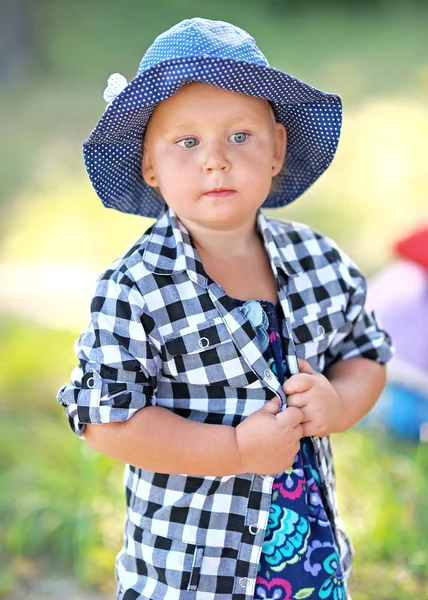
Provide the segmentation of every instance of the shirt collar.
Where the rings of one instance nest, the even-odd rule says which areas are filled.
[[[273,267],[282,269],[287,275],[293,277],[299,274],[303,269],[296,255],[295,248],[287,229],[292,230],[292,224],[285,221],[281,223],[274,219],[267,218],[259,208],[257,218],[257,226],[263,238],[266,251]]]
[[[208,280],[200,258],[188,231],[178,218],[171,207],[166,206],[158,219],[151,228],[150,235],[142,260],[145,266],[150,272],[167,275],[187,271],[189,278],[206,288]],[[296,256],[292,242],[287,233],[275,220],[265,217],[259,208],[257,215],[257,227],[263,239],[274,273],[279,267],[289,276],[296,276],[302,269]]]

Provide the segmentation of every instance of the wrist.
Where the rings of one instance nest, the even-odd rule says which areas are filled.
[[[249,471],[249,470],[246,466],[245,456],[245,452],[242,443],[240,443],[240,435],[241,431],[240,428],[243,423],[240,423],[237,427],[233,429],[235,438],[235,444],[234,451],[233,455],[236,462],[236,473],[245,473]]]
[[[332,428],[331,433],[341,433],[345,431],[352,426],[352,423],[348,423],[346,404],[341,393],[340,387],[341,386],[331,380],[330,383],[334,391],[335,399],[335,417]]]

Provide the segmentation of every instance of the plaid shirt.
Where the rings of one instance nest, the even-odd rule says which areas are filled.
[[[153,226],[99,278],[92,304],[92,321],[76,342],[75,350],[81,364],[73,371],[71,383],[62,387],[57,397],[65,409],[72,429],[83,438],[86,423],[122,422],[147,405],[159,405],[198,422],[225,424],[234,427],[276,395],[280,396],[282,409],[286,407],[286,395],[262,356],[252,325],[217,283],[208,278],[188,232],[169,207]],[[128,464],[125,471],[127,516],[124,547],[117,558],[118,599],[215,600],[248,600],[253,598],[257,569],[267,526],[274,475],[263,476],[250,473],[221,477],[155,473]],[[297,356],[306,359],[317,372],[338,361],[362,356],[384,364],[391,356],[390,338],[364,309],[366,284],[363,276],[347,256],[330,240],[302,224],[266,218],[259,209],[256,221],[278,283],[279,299],[285,317],[283,331],[284,351],[290,373],[298,373]],[[337,513],[333,464],[329,438],[313,438],[327,510],[338,546],[346,579],[350,574],[353,552]]]

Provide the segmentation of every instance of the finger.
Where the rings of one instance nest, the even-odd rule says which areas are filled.
[[[304,373],[300,373],[292,376],[282,385],[284,391],[287,395],[295,393],[299,393],[304,392],[311,388],[314,382],[312,377],[308,374]]]
[[[285,410],[275,416],[280,422],[285,422],[293,427],[301,423],[303,417],[303,413],[299,408],[295,407],[287,407]]]
[[[309,362],[303,359],[299,358],[298,359],[299,373],[314,374],[315,372],[312,368]]]
[[[311,421],[312,419],[310,412],[308,409],[307,405],[303,404],[300,406],[293,405],[287,404],[287,409],[295,408],[299,409],[302,415],[302,417],[300,423],[302,425]]]
[[[304,392],[288,395],[286,400],[287,406],[295,406],[301,410],[305,409],[314,412],[314,411],[318,412],[319,408],[319,404],[314,397],[313,391],[312,389]]]
[[[294,429],[294,433],[296,434],[299,439],[304,436],[304,428],[302,424],[298,424]]]
[[[314,432],[313,424],[311,421],[307,421],[307,422],[301,424],[302,430],[302,437],[309,437],[316,434]]]
[[[277,414],[279,410],[280,406],[280,400],[279,396],[275,396],[275,397],[265,403],[260,410],[263,410],[272,414]]]
[[[307,396],[306,394],[302,393],[297,393],[293,394],[287,395],[287,406],[290,407],[296,407],[300,409],[301,409],[306,406],[308,401]]]

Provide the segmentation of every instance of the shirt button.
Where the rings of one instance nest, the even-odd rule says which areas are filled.
[[[208,346],[209,345],[209,341],[208,338],[204,337],[201,337],[198,343],[199,347],[204,348]]]
[[[250,582],[251,581],[247,578],[240,578],[239,583],[240,586],[244,588],[247,587]]]
[[[264,376],[268,379],[271,379],[273,376],[273,374],[271,370],[270,369],[266,369],[264,372]]]
[[[93,377],[89,377],[87,381],[87,387],[91,389],[94,388],[95,382],[94,378]]]
[[[256,535],[260,531],[260,527],[256,524],[253,524],[249,526],[249,530],[251,534]]]
[[[318,327],[318,335],[323,335],[325,332],[324,326],[320,325]]]

